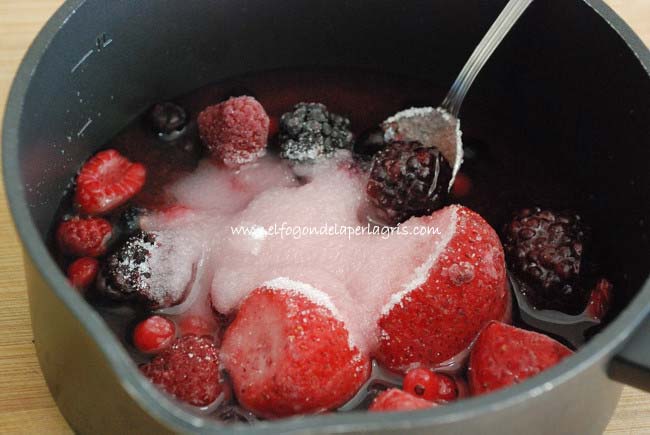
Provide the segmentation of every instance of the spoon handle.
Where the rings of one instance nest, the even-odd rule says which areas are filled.
[[[474,51],[466,63],[453,84],[449,92],[441,105],[442,108],[446,110],[454,116],[458,117],[462,103],[469,89],[481,70],[495,50],[517,21],[532,2],[534,0],[510,0],[504,8]]]

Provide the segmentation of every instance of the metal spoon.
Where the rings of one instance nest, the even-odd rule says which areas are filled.
[[[441,105],[437,108],[429,107],[407,109],[398,113],[384,121],[382,125],[386,141],[397,140],[411,140],[418,141],[425,145],[437,147],[452,167],[452,176],[449,187],[453,185],[455,177],[462,163],[463,157],[463,149],[460,126],[458,115],[465,96],[481,70],[495,50],[533,0],[510,0],[476,48],[459,74]]]

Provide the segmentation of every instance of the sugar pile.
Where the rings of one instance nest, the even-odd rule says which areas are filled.
[[[209,299],[218,312],[232,312],[252,290],[264,284],[277,286],[284,282],[298,282],[311,291],[302,293],[322,304],[345,322],[354,343],[363,351],[375,347],[378,317],[387,304],[395,303],[396,294],[403,295],[424,279],[428,268],[451,238],[456,218],[454,206],[429,217],[411,219],[401,227],[403,232],[418,227],[430,227],[428,234],[393,234],[389,236],[378,234],[330,234],[344,227],[369,228],[363,219],[364,195],[364,180],[340,162],[349,156],[339,156],[309,167],[307,178],[295,176],[290,167],[276,157],[267,156],[236,171],[217,168],[205,162],[192,174],[168,187],[180,206],[173,213],[163,212],[148,217],[143,224],[145,230],[163,234],[173,248],[156,257],[172,271],[187,276],[187,258],[203,258],[200,264],[195,262],[195,276],[204,277],[191,289],[211,298],[189,294],[187,302],[206,304]]]

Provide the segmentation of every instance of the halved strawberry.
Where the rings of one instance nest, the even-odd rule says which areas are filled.
[[[414,396],[404,391],[394,388],[381,392],[375,399],[369,408],[369,411],[381,412],[390,411],[403,411],[427,409],[436,406],[436,404],[427,400]]]
[[[464,351],[489,320],[502,320],[509,317],[510,295],[507,285],[503,250],[496,232],[476,213],[462,206],[449,206],[424,219],[422,223],[433,222],[446,222],[445,227],[439,229],[447,241],[431,247],[432,253],[428,261],[416,271],[416,277],[409,287],[395,294],[384,308],[383,315],[378,322],[380,328],[379,347],[376,356],[380,363],[393,371],[404,372],[418,366],[432,368]]]
[[[78,256],[96,257],[102,255],[106,252],[108,242],[112,235],[112,227],[110,223],[104,219],[100,218],[90,218],[86,219],[78,217],[74,217],[62,222],[57,229],[56,237],[60,250],[66,254]]]
[[[87,161],[82,168],[76,180],[75,203],[81,212],[91,215],[104,214],[123,204],[139,192],[145,183],[146,169],[142,164],[131,162],[114,149],[109,149],[98,153]]]
[[[573,352],[562,344],[544,335],[534,332],[524,330],[498,322],[491,322],[480,334],[472,349],[469,362],[468,376],[471,393],[475,395],[487,393],[507,386],[519,383],[555,365]]]
[[[225,333],[221,353],[223,364],[231,378],[235,394],[242,405],[256,414],[268,418],[323,412],[337,407],[349,400],[369,377],[370,367],[369,359],[349,342],[349,336],[345,326],[328,307],[316,303],[297,291],[262,287],[254,291],[242,304],[236,317]],[[312,294],[319,291],[311,288]]]
[[[219,367],[218,351],[212,339],[204,336],[186,335],[176,340],[171,346],[160,353],[150,362],[140,367],[142,373],[154,383],[170,394],[180,400],[195,406],[205,406],[214,402],[222,392],[222,388]]]

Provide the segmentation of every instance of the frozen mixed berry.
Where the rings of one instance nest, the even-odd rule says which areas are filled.
[[[380,393],[374,400],[368,411],[381,412],[409,411],[414,410],[428,409],[437,405],[432,402],[395,388]]]
[[[84,257],[78,259],[71,263],[67,270],[67,276],[71,285],[79,290],[83,290],[87,288],[95,281],[99,268],[99,263],[97,259],[90,257]]]
[[[333,315],[329,308],[314,302],[301,294],[291,290],[273,290],[263,287],[253,291],[242,304],[234,320],[225,332],[221,353],[224,367],[232,380],[233,390],[239,402],[257,415],[268,418],[275,418],[301,414],[319,413],[337,408],[352,398],[369,376],[370,370],[370,360],[350,343],[348,332],[344,324]]]
[[[170,320],[162,316],[154,315],[138,323],[134,329],[133,334],[133,343],[138,350],[144,353],[157,353],[168,347],[174,339],[176,334],[176,329],[174,323]]]
[[[208,337],[200,337],[193,335],[187,335],[176,340],[171,346],[160,353],[150,362],[140,367],[142,373],[165,391],[180,400],[194,406],[206,406],[216,401],[221,393],[222,389],[219,367],[218,349],[212,339]]]
[[[153,250],[156,246],[156,235],[152,233],[140,232],[129,238],[126,242],[107,258],[102,269],[98,287],[101,292],[115,300],[146,299],[146,294],[150,293],[150,284],[151,272],[149,264],[149,259]]]
[[[75,201],[77,207],[83,213],[91,215],[105,214],[125,203],[140,191],[145,183],[146,173],[145,167],[138,163],[133,163],[114,149],[109,149],[98,153],[87,161],[82,167],[76,180]]]
[[[509,266],[516,277],[523,282],[522,291],[533,306],[542,309],[552,309],[576,313],[583,310],[587,297],[579,282],[584,245],[586,240],[586,230],[580,217],[575,214],[556,212],[539,208],[518,211],[504,230],[504,248]]]
[[[403,381],[403,390],[415,396],[438,403],[442,403],[455,400],[458,396],[458,389],[455,381],[446,375],[440,374],[424,368],[415,368],[407,372]]]
[[[70,255],[95,257],[103,255],[106,251],[108,243],[112,235],[112,226],[108,221],[102,218],[88,218],[74,217],[62,222],[57,229],[56,236],[59,248],[64,253]]]
[[[170,102],[163,102],[153,106],[149,113],[149,118],[153,131],[161,138],[165,140],[171,140],[177,137],[181,134],[187,123],[187,116],[185,110],[178,105]]]
[[[199,133],[204,144],[214,159],[228,167],[237,167],[243,164],[251,162],[263,155],[266,149],[269,131],[269,118],[261,104],[252,97],[243,96],[231,98],[219,104],[207,107],[199,114],[198,121]]]
[[[469,362],[468,377],[471,393],[475,395],[487,393],[508,386],[520,383],[529,378],[557,364],[566,357],[570,356],[573,352],[562,344],[542,334],[517,328],[500,322],[491,322],[481,333],[474,344],[471,352]]]
[[[602,320],[608,313],[611,306],[612,296],[613,284],[606,279],[600,278],[596,283],[590,294],[589,300],[587,304],[587,314],[597,320]]]
[[[437,149],[423,146],[418,142],[393,142],[374,156],[366,189],[367,196],[373,208],[370,218],[380,223],[391,225],[396,225],[414,216],[421,216],[429,214],[437,209],[441,208],[446,199],[448,187],[452,172],[448,163]]]
[[[176,258],[175,247],[161,241],[162,235],[158,233],[140,231],[129,238],[104,261],[98,281],[97,288],[100,294],[117,301],[135,301],[150,309],[155,309],[167,307],[180,303],[185,296],[190,278],[184,279],[187,275],[191,275],[191,261],[189,254],[184,257]],[[154,272],[152,265],[154,257],[159,260],[158,266],[158,277]],[[184,278],[179,282],[178,277]]]
[[[325,105],[318,103],[300,103],[295,105],[292,112],[284,113],[280,119],[279,133],[280,153],[281,157],[298,162],[311,162],[319,158],[329,156],[339,149],[352,149],[354,136],[350,130],[350,120],[342,116],[328,111]]]
[[[380,364],[394,372],[405,373],[414,366],[435,367],[458,355],[468,347],[484,326],[492,320],[500,320],[509,317],[510,294],[507,284],[503,251],[497,235],[487,222],[475,212],[460,206],[449,206],[418,220],[417,225],[438,225],[452,231],[444,244],[423,244],[425,251],[418,254],[428,259],[428,271],[421,266],[415,274],[420,277],[410,291],[399,290],[399,300],[392,299],[382,310],[383,315],[379,319],[379,344],[375,356]]]

